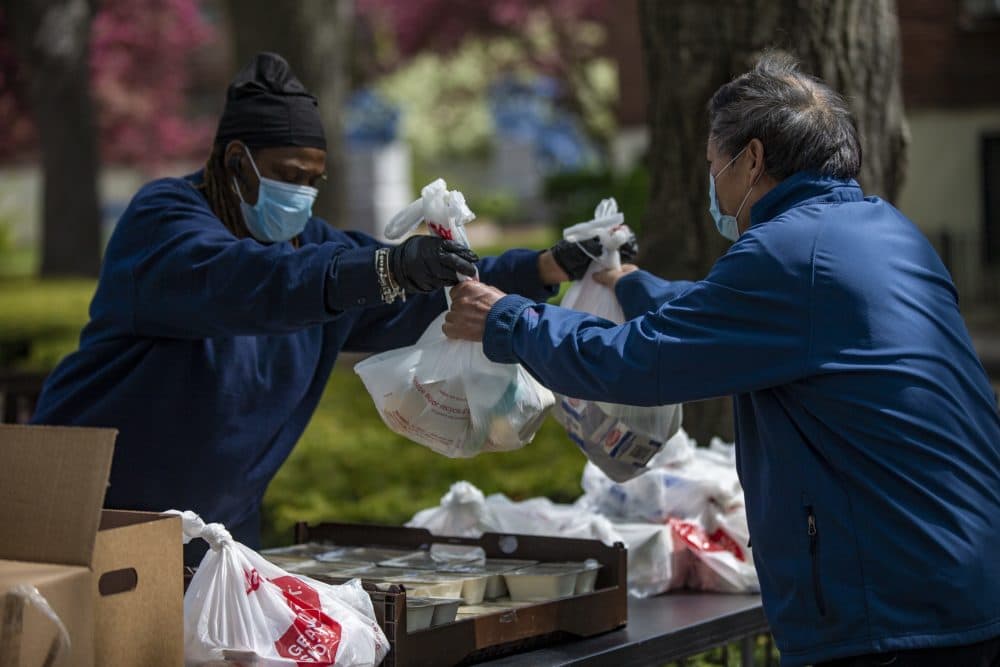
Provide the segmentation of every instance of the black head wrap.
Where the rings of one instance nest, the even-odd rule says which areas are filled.
[[[247,66],[239,72],[228,87],[225,107],[219,122],[214,143],[224,145],[233,140],[243,141],[249,148],[299,146],[326,149],[326,142],[316,100],[293,74],[287,62],[280,55],[265,52],[257,54]]]

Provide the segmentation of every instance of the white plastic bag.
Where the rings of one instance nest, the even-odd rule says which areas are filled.
[[[384,422],[391,430],[448,457],[472,457],[483,451],[509,451],[527,444],[534,436],[555,399],[550,391],[542,386],[518,364],[496,364],[487,359],[479,343],[449,339],[443,334],[442,325],[446,314],[442,313],[428,328],[415,345],[372,356],[356,365],[355,369],[371,395]],[[444,181],[440,179],[423,188],[422,197],[392,219],[386,231],[388,238],[400,238],[425,219],[434,234],[468,245],[463,225],[475,218],[460,192],[448,190]]]
[[[742,490],[736,473],[734,447],[714,437],[708,448],[697,448],[682,429],[650,463],[646,474],[624,483],[616,483],[590,462],[585,468],[582,483],[586,493],[576,502],[580,508],[612,517],[618,530],[627,540],[636,536],[623,529],[623,522],[647,522],[652,525],[665,525],[671,534],[668,547],[666,537],[660,537],[661,545],[646,545],[646,549],[670,553],[671,564],[669,581],[666,569],[657,569],[657,560],[635,564],[651,578],[649,582],[634,582],[630,572],[630,589],[637,595],[648,594],[663,585],[721,592],[757,592],[759,585],[750,547]],[[633,557],[630,553],[630,571]]]
[[[642,407],[580,400],[558,395],[554,416],[591,461],[614,480],[623,482],[643,473],[648,462],[680,428],[682,413],[681,405]],[[622,309],[613,290],[592,279],[595,272],[610,268],[620,268],[619,248],[629,239],[629,231],[622,226],[624,219],[614,198],[603,200],[595,210],[595,219],[566,228],[563,239],[580,243],[595,236],[601,239],[602,254],[592,262],[583,279],[571,285],[562,301],[562,307],[592,314],[619,324],[625,321]]]
[[[759,582],[749,544],[749,538],[744,507],[726,509],[713,508],[701,521],[691,520],[671,519],[668,524],[673,531],[675,541],[685,546],[693,558],[687,573],[685,584],[690,589],[734,593],[759,592]]]
[[[574,506],[554,503],[546,498],[535,498],[520,502],[512,501],[503,494],[494,494],[486,498],[481,491],[468,481],[455,482],[442,498],[439,506],[419,511],[405,526],[410,527],[425,528],[437,535],[468,537],[479,537],[485,532],[496,532],[567,537],[585,539],[597,539],[609,545],[621,540],[608,519]]]
[[[436,535],[467,537],[479,537],[485,532],[496,532],[599,540],[608,545],[621,541],[628,548],[628,586],[630,594],[637,597],[646,597],[682,587],[688,574],[689,550],[679,541],[674,539],[670,526],[633,523],[615,524],[605,517],[577,506],[557,504],[545,498],[536,498],[516,503],[500,493],[485,497],[480,490],[468,482],[462,481],[454,484],[441,500],[441,505],[419,511],[406,525],[410,527],[426,528]]]
[[[406,523],[407,527],[424,528],[437,535],[463,537],[479,537],[485,532],[497,532],[502,530],[498,520],[487,505],[483,492],[468,481],[461,481],[453,484],[447,493],[441,498],[440,505],[419,511]]]
[[[375,617],[371,601],[357,579],[340,586],[332,586],[301,575],[293,575],[270,563],[254,551],[235,541],[221,524],[205,524],[196,513],[170,510],[182,518],[186,543],[196,536],[205,539],[210,546],[191,582],[184,601],[185,661],[188,667],[227,660],[264,667],[317,665],[356,667],[378,665],[388,653],[389,644]]]
[[[584,470],[582,481],[585,494],[579,502],[589,509],[621,521],[638,521],[662,524],[671,518],[700,520],[711,507],[727,508],[742,505],[743,493],[733,464],[729,458],[732,446],[718,444],[719,450],[691,447],[688,456],[668,465],[651,466],[644,475],[623,483],[615,482],[594,465],[588,463]],[[670,442],[672,447],[691,446],[683,429]]]
[[[672,527],[663,525],[640,523],[614,523],[614,527],[621,536],[628,550],[628,591],[634,597],[645,598],[684,587],[692,559],[690,553],[683,543],[675,539]]]

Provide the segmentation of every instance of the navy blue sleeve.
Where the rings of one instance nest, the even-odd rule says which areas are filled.
[[[365,310],[357,320],[344,344],[344,350],[358,352],[379,352],[411,345],[421,336],[433,320],[445,310],[446,302],[444,290],[437,290],[427,294],[408,295],[405,302],[398,301],[392,304],[386,304]]]
[[[508,294],[517,294],[535,301],[544,301],[554,296],[558,290],[558,285],[544,285],[539,274],[539,259],[540,251],[525,249],[511,249],[498,256],[483,258],[478,264],[480,281],[493,286]]]
[[[413,344],[421,336],[428,326],[446,307],[445,290],[438,290],[428,294],[409,295],[405,301],[367,309],[357,320],[345,344],[345,350],[361,352],[377,352]],[[497,257],[482,258],[477,264],[482,281],[495,286],[504,291],[526,295],[533,300],[544,300],[554,295],[557,288],[541,284],[538,269],[538,251],[518,249],[508,251]]]
[[[650,313],[619,326],[602,319],[513,296],[502,298],[489,313],[483,347],[489,359],[502,363],[520,362],[541,382],[554,391],[579,398],[635,405],[669,404],[740,393],[790,382],[805,375],[810,336],[809,279],[807,268],[804,281],[788,274],[787,269],[762,249],[752,237],[737,243],[713,268],[709,276]]]
[[[343,310],[370,301],[377,292],[374,276],[373,247],[361,247],[346,236],[338,242],[308,243],[297,249],[289,243],[262,244],[252,239],[236,239],[206,205],[203,197],[188,183],[175,178],[152,182],[136,196],[119,223],[115,243],[106,261],[129,263],[125,272],[131,282],[132,330],[137,335],[181,338],[285,333],[330,320],[337,315],[327,304]]]
[[[648,312],[657,310],[663,304],[690,289],[696,283],[689,281],[668,281],[657,277],[645,271],[640,270],[625,275],[616,282],[615,289],[616,295],[622,307],[626,319],[632,319]]]

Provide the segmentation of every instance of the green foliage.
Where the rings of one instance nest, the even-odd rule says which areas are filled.
[[[534,226],[530,227],[514,227],[504,231],[503,235],[494,243],[474,245],[473,249],[482,257],[496,256],[511,248],[525,248],[543,250],[549,247],[559,239],[559,235],[554,234],[550,228],[542,226]],[[476,202],[472,202],[473,210],[478,210]],[[471,225],[478,224],[474,221]]]
[[[713,649],[677,662],[668,663],[668,667],[730,667],[739,667],[745,663],[741,659],[741,644],[737,641],[724,646]],[[753,638],[752,644],[754,657],[751,664],[758,665],[777,665],[780,660],[780,656],[769,635],[763,634]]]
[[[400,105],[404,110],[401,129],[403,137],[411,146],[415,161],[428,161],[457,156],[482,156],[489,153],[494,128],[486,99],[486,92],[502,61],[510,63],[512,43],[508,40],[489,40],[469,39],[447,56],[431,53],[420,54],[379,82],[378,88],[386,98]]]
[[[491,153],[495,130],[487,98],[488,88],[502,76],[533,78],[539,73],[562,74],[575,100],[572,108],[577,111],[592,137],[604,142],[610,139],[616,127],[614,109],[618,99],[617,69],[611,59],[596,55],[596,46],[604,41],[603,29],[598,24],[583,22],[575,35],[578,40],[587,35],[588,53],[572,66],[552,72],[553,63],[562,62],[552,20],[541,12],[533,15],[523,31],[490,37],[468,37],[448,53],[420,52],[377,82],[379,93],[403,109],[401,133],[412,149],[415,163],[434,162],[450,158],[485,158]]]
[[[475,195],[475,210],[477,217],[491,221],[501,226],[506,226],[519,222],[521,211],[521,204],[516,196],[507,192],[497,191],[490,193],[483,193]]]
[[[74,280],[42,280],[23,278],[0,280],[0,366],[37,370],[50,370],[63,356],[76,349],[80,332],[87,319],[88,306],[95,288],[95,281],[86,279]]]
[[[0,252],[0,279],[5,279],[9,278],[33,275],[37,274],[38,262],[38,253],[31,249],[23,248],[16,245],[7,250]]]
[[[601,170],[555,174],[546,179],[543,194],[552,211],[552,222],[557,232],[561,234],[562,229],[576,223],[592,219],[595,207],[603,198],[614,197],[625,217],[625,221],[638,235],[641,231],[641,222],[647,206],[649,194],[649,172],[644,166],[638,166],[623,174],[617,174],[610,170]]]
[[[6,215],[0,215],[0,257],[6,256],[14,250],[15,246],[14,242],[13,223]]]

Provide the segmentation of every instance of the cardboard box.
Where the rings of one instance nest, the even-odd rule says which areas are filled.
[[[179,666],[183,664],[183,578],[182,529],[179,517],[142,512],[104,510],[95,546],[92,565],[93,577],[92,592],[95,602],[95,639],[96,663],[102,667]]]
[[[182,572],[181,526],[178,518],[138,512],[101,511],[110,470],[115,430],[99,429],[0,425],[0,601],[5,602],[0,637],[7,651],[19,650],[19,659],[1,663],[5,665],[42,665],[51,648],[56,629],[42,614],[16,596],[5,595],[17,583],[35,584],[70,632],[70,653],[61,652],[53,665],[91,666],[181,665],[183,661]]]
[[[110,470],[115,432],[108,430],[13,426],[0,426],[0,593],[7,593],[17,582],[35,585],[68,629],[71,643],[69,653],[62,652],[53,664],[85,667],[94,664],[94,630],[91,562],[104,495]],[[30,607],[14,608],[17,598],[5,594],[5,628],[6,652],[20,650],[20,659],[14,665],[44,665],[55,631],[50,621]],[[17,634],[18,615],[22,624]]]

